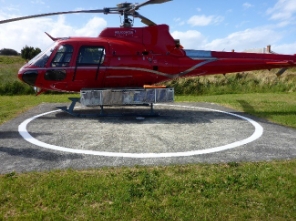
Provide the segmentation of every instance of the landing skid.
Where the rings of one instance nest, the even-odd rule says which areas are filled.
[[[143,106],[150,107],[150,109],[149,113],[115,113],[111,114],[106,112],[104,108],[104,104],[99,106],[100,108],[97,113],[82,113],[83,110],[75,111],[74,112],[75,105],[76,107],[77,102],[80,103],[80,99],[78,98],[70,98],[68,99],[72,101],[69,107],[65,106],[66,107],[59,107],[57,108],[75,117],[86,118],[90,118],[109,117],[122,117],[126,116],[139,117],[157,117],[160,115],[157,113],[155,113],[153,103],[149,104],[143,104],[135,105],[137,104],[129,105],[121,105],[124,106]],[[87,112],[87,109],[83,109],[86,110]]]
[[[166,103],[174,101],[174,92],[173,88],[138,88],[130,89],[124,88],[122,89],[82,89],[80,92],[80,98],[69,98],[72,102],[69,107],[60,107],[59,109],[76,117],[108,117],[127,116],[150,117],[160,116],[154,112],[153,103]],[[109,114],[105,112],[104,107],[108,106],[124,107],[129,106],[150,106],[150,111],[148,114],[132,113],[123,113]],[[100,107],[100,111],[95,113],[80,113],[83,111],[74,111],[74,108],[77,102],[86,107]]]

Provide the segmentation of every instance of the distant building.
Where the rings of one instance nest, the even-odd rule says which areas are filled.
[[[277,54],[271,50],[271,45],[267,45],[267,47],[261,48],[248,49],[243,52],[252,53],[263,53],[268,54],[272,53],[273,54]]]

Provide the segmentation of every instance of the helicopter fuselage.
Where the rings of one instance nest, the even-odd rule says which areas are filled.
[[[296,66],[296,55],[263,54],[207,51],[199,50],[184,50],[177,40],[173,39],[169,32],[169,27],[166,25],[156,25],[154,26],[135,28],[105,28],[97,38],[75,37],[55,39],[55,43],[47,50],[39,54],[20,69],[18,75],[19,79],[32,86],[37,87],[44,91],[47,90],[74,92],[78,92],[84,88],[129,88],[142,87],[145,85],[152,85],[164,81],[181,77],[228,73],[262,69],[282,68]]]

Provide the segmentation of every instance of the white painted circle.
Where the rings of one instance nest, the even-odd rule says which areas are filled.
[[[61,110],[52,111],[37,115],[33,117],[26,120],[19,125],[18,130],[21,136],[27,141],[35,145],[48,149],[66,152],[81,154],[94,155],[101,156],[114,157],[137,158],[153,158],[176,157],[182,157],[213,153],[231,149],[247,144],[254,141],[262,136],[263,132],[263,128],[260,124],[253,120],[249,118],[232,113],[227,112],[208,108],[197,107],[191,106],[169,105],[159,104],[154,105],[160,106],[177,107],[195,109],[199,109],[217,112],[233,116],[247,121],[254,126],[255,130],[253,134],[249,137],[245,139],[221,146],[206,149],[181,152],[155,153],[131,153],[115,152],[111,152],[88,150],[83,150],[64,147],[48,144],[38,140],[30,135],[30,134],[27,130],[27,125],[32,121],[42,116],[56,112]]]

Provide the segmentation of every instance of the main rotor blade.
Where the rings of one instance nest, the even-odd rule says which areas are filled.
[[[110,10],[106,9],[100,9],[96,10],[86,10],[74,11],[60,12],[50,13],[40,14],[28,16],[21,17],[9,19],[0,21],[0,24],[2,24],[16,21],[28,19],[33,18],[42,17],[58,15],[65,14],[83,13],[109,13]]]
[[[140,7],[151,4],[160,4],[171,1],[173,0],[149,0],[140,4],[136,5],[135,10],[138,10]]]
[[[42,17],[59,15],[64,14],[85,13],[94,13],[115,14],[119,14],[123,15],[124,14],[130,16],[134,16],[142,19],[141,21],[145,24],[149,26],[156,25],[156,24],[147,18],[137,13],[134,12],[140,8],[140,7],[151,4],[159,4],[171,1],[173,0],[149,0],[140,4],[133,5],[129,3],[124,3],[114,8],[108,8],[93,10],[85,10],[73,11],[59,12],[49,13],[39,14],[28,16],[19,17],[10,19],[2,20],[1,19],[0,24],[10,23],[11,22],[28,19]]]
[[[153,26],[156,25],[154,22],[143,16],[137,12],[135,12],[134,15],[134,17],[137,17],[141,19],[141,22],[149,26]]]

